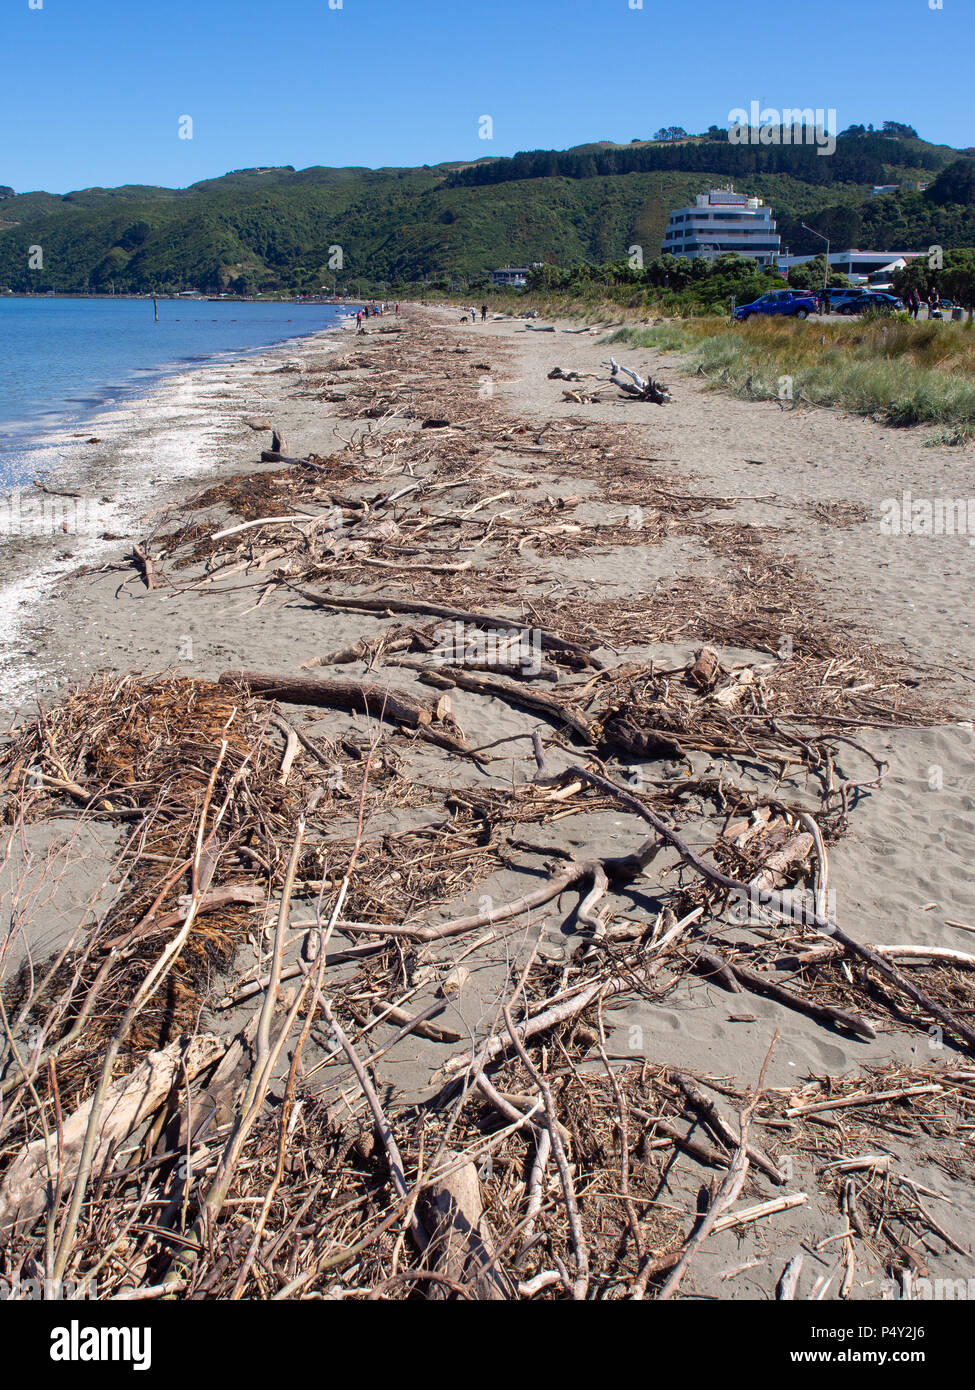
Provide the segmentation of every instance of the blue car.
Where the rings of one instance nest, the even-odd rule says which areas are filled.
[[[744,321],[753,315],[782,315],[804,320],[811,314],[817,312],[818,304],[816,297],[808,292],[804,291],[784,289],[768,292],[752,303],[736,307],[734,311],[734,320]]]

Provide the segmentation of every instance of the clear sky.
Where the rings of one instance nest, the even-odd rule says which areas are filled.
[[[139,183],[181,186],[237,168],[264,165],[412,165],[510,154],[520,149],[561,148],[602,138],[627,143],[673,123],[693,132],[724,124],[735,107],[836,109],[838,127],[892,119],[914,124],[924,138],[960,146],[975,146],[975,124],[969,70],[975,49],[975,2],[969,0],[887,0],[818,0],[806,5],[763,5],[721,0],[634,0],[340,0],[203,0],[3,0],[0,12],[0,182],[22,192]],[[493,139],[479,139],[479,117],[492,117]],[[192,116],[192,139],[178,138],[183,116]]]

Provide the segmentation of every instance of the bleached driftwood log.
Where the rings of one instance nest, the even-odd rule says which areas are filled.
[[[497,1265],[493,1240],[484,1212],[483,1200],[477,1166],[469,1162],[434,1181],[424,1194],[423,1204],[425,1225],[431,1236],[426,1253],[433,1269],[454,1283],[467,1286],[482,1300],[503,1300],[512,1296],[511,1285]],[[436,1300],[450,1298],[450,1286],[431,1282],[428,1298]],[[456,1162],[460,1156],[448,1149],[443,1157],[447,1163]]]
[[[224,1044],[212,1033],[193,1037],[188,1044],[177,1042],[160,1051],[151,1053],[134,1071],[112,1083],[105,1098],[92,1166],[96,1173],[120,1144],[143,1124],[165,1100],[173,1089],[210,1066],[224,1052]],[[45,1209],[59,1170],[58,1135],[53,1126],[48,1136],[31,1142],[12,1163],[0,1185],[0,1247],[18,1232],[28,1229]],[[60,1181],[62,1195],[70,1190],[76,1176],[88,1126],[93,1096],[88,1099],[63,1124],[60,1153]]]
[[[666,387],[656,381],[651,377],[645,380],[637,373],[629,368],[617,363],[612,357],[608,362],[601,364],[611,369],[611,380],[623,393],[641,400],[648,400],[661,405],[671,401],[670,394]],[[629,382],[623,379],[630,378]]]

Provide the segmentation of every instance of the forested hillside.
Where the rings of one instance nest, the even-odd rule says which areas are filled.
[[[565,151],[537,151],[500,159],[413,169],[291,168],[241,170],[179,190],[147,186],[82,190],[62,196],[0,189],[0,285],[14,291],[114,292],[317,292],[323,286],[357,294],[416,284],[475,288],[493,265],[541,262],[560,267],[616,261],[635,243],[648,259],[658,254],[669,211],[709,186],[729,184],[768,200],[775,210],[784,244],[794,253],[822,249],[800,223],[811,218],[835,245],[915,250],[936,243],[948,248],[975,245],[975,159],[967,152],[856,128],[838,138],[835,154],[822,156],[811,144],[729,143],[728,132],[619,146],[599,143]],[[898,184],[896,193],[873,197],[874,184]]]

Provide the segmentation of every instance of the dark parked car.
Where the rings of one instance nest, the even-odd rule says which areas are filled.
[[[735,320],[744,321],[754,315],[776,315],[793,316],[799,319],[804,319],[817,311],[817,302],[815,296],[809,292],[796,290],[777,290],[765,294],[752,303],[736,307],[734,313]]]
[[[868,291],[855,287],[831,287],[829,291],[831,312],[838,313],[843,312],[843,306],[851,299],[858,297]]]
[[[904,308],[903,300],[887,292],[868,291],[846,300],[837,308],[837,312],[844,315],[852,315],[861,314],[869,311],[880,312],[895,312]]]

